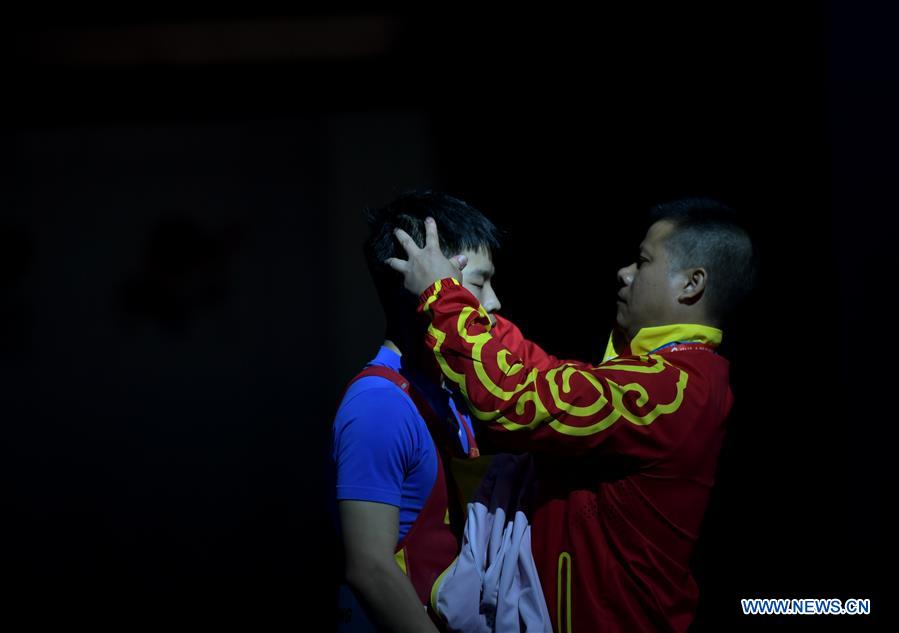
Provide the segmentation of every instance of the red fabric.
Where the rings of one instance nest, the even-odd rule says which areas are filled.
[[[548,353],[531,341],[526,339],[516,325],[499,314],[495,315],[496,323],[491,330],[491,334],[500,340],[503,346],[514,352],[526,366],[542,369],[550,368],[558,365],[561,361]]]
[[[451,438],[424,397],[400,374],[385,367],[371,366],[366,368],[352,380],[350,384],[366,376],[377,376],[391,381],[410,396],[427,424],[435,445],[438,463],[436,480],[429,496],[409,531],[396,547],[395,552],[404,551],[406,573],[422,604],[427,606],[429,614],[437,626],[442,626],[442,620],[430,608],[431,589],[441,573],[449,567],[459,552],[464,518],[456,509],[459,505],[451,475],[445,470],[448,452],[447,443]],[[446,522],[448,516],[451,522]]]
[[[707,504],[724,431],[724,422],[732,403],[727,360],[703,347],[680,346],[649,356],[623,356],[597,366],[520,357],[489,332],[489,322],[472,295],[450,280],[444,280],[439,291],[432,287],[422,297],[421,310],[431,317],[430,343],[447,379],[456,382],[498,446],[507,450],[529,450],[537,456],[537,498],[532,520],[532,546],[545,597],[558,633],[573,631],[684,631],[693,619],[699,595],[688,565]],[[458,320],[464,310],[468,314],[461,325]],[[570,570],[570,600],[567,578]]]

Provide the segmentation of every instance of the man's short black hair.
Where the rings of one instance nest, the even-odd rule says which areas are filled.
[[[391,286],[402,287],[402,278],[383,263],[390,257],[406,259],[407,255],[396,239],[394,232],[397,228],[404,229],[421,248],[425,243],[424,219],[429,216],[435,219],[440,237],[441,250],[448,258],[466,250],[486,249],[493,251],[499,247],[499,232],[493,223],[479,210],[463,201],[444,193],[428,190],[403,193],[383,208],[366,210],[366,218],[371,232],[363,247],[368,266],[385,307],[392,293],[384,293]]]
[[[736,309],[752,291],[758,274],[758,255],[750,235],[734,210],[719,201],[709,198],[685,198],[657,205],[649,213],[652,222],[664,220],[671,222],[675,228],[665,241],[671,270],[698,267],[705,268],[708,274],[706,297],[710,311],[716,318],[724,319]]]

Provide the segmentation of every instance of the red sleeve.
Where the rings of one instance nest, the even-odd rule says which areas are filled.
[[[678,432],[677,425],[658,423],[681,408],[688,377],[686,372],[672,365],[659,355],[617,358],[597,366],[559,361],[529,345],[519,345],[517,350],[511,349],[492,333],[489,317],[477,300],[453,278],[438,281],[423,293],[419,310],[429,316],[428,342],[445,377],[457,386],[475,417],[485,424],[497,446],[507,450],[527,450],[571,454],[593,451],[612,452],[650,460],[663,454]]]
[[[499,315],[495,315],[496,323],[491,329],[491,333],[503,346],[520,359],[525,366],[547,369],[560,364],[559,359],[547,353],[537,344],[525,338],[517,326],[507,319]]]

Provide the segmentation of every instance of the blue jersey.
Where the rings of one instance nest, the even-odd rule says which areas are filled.
[[[337,470],[336,500],[357,500],[385,503],[399,508],[399,540],[405,537],[428,498],[437,476],[437,454],[426,423],[409,396],[389,381],[379,377],[367,376],[351,384],[340,405],[333,426],[333,459]],[[370,365],[380,365],[401,373],[427,398],[440,420],[454,419],[472,429],[468,417],[459,413],[449,391],[435,384],[415,378],[403,367],[400,355],[383,346]],[[459,442],[464,453],[468,451],[467,433],[459,426]]]

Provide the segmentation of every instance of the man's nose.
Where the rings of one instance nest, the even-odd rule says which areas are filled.
[[[625,286],[630,286],[634,279],[634,275],[635,263],[630,265],[619,269],[618,274],[618,278],[621,283]]]

